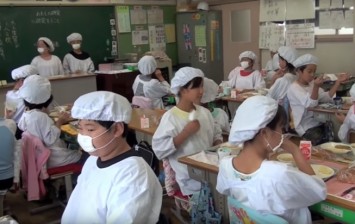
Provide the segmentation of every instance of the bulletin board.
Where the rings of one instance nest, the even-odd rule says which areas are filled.
[[[66,37],[73,32],[81,33],[83,37],[83,47],[84,51],[88,52],[95,63],[96,64],[111,56],[111,41],[117,39],[111,35],[112,28],[110,23],[115,19],[113,6],[61,6],[57,7],[45,6],[10,6],[12,7],[2,6],[0,9],[0,80],[12,81],[11,76],[11,72],[13,69],[26,64],[30,64],[33,58],[38,55],[37,50],[36,43],[39,37],[47,37],[51,39],[56,47],[53,53],[63,60],[64,55],[72,49],[67,42]]]
[[[146,6],[148,5],[140,6],[136,5],[134,6],[116,6],[115,11],[117,20],[118,34],[118,50],[119,58],[125,58],[127,53],[136,53],[143,54],[148,51],[154,50],[165,49],[166,54],[171,58],[173,64],[177,64],[177,49],[175,29],[176,17],[176,6]]]

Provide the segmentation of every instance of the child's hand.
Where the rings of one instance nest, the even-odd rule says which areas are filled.
[[[299,152],[300,152],[299,147],[294,143],[287,137],[284,137],[284,140],[282,146],[281,144],[281,148],[293,155],[294,153]]]
[[[350,75],[347,73],[341,73],[337,75],[339,76],[338,77],[337,82],[341,83],[347,81],[349,79]]]
[[[323,76],[319,76],[315,79],[314,80],[314,85],[318,87],[319,87],[324,83],[325,79],[324,80]]]
[[[60,113],[58,117],[57,124],[62,125],[68,123],[70,119],[70,114],[66,112],[60,112]]]
[[[198,120],[192,120],[194,121],[190,121],[184,128],[184,131],[188,132],[191,135],[196,133],[200,128],[200,124]]]
[[[337,120],[341,123],[343,123],[345,119],[346,115],[342,113],[337,112],[336,114],[335,112],[335,116]]]

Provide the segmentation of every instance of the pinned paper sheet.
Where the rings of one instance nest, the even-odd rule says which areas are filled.
[[[329,9],[330,7],[330,0],[320,0],[319,3],[319,8],[322,9]]]
[[[331,8],[343,8],[343,0],[331,0]]]
[[[137,24],[146,24],[147,22],[147,11],[140,6],[134,6],[134,9],[132,10],[130,10],[130,14],[131,22],[132,25]]]
[[[345,12],[345,17],[344,26],[347,28],[353,28],[353,10],[348,10],[346,11]]]
[[[206,26],[204,25],[196,25],[195,28],[195,45],[198,47],[206,47]]]
[[[148,118],[144,116],[143,117],[142,116],[140,120],[141,122],[141,128],[144,129],[151,127],[150,126],[149,122],[149,118]]]
[[[206,49],[204,48],[198,48],[198,56],[199,62],[206,63],[207,61]]]
[[[130,22],[129,7],[130,6],[116,6],[116,9],[117,21],[119,33],[122,33],[131,32]]]
[[[176,24],[165,24],[165,31],[166,39],[166,43],[174,43],[176,42],[175,25]]]
[[[331,26],[330,11],[325,11],[323,12],[319,12],[319,28],[324,29],[328,28],[332,28]]]
[[[164,23],[163,18],[164,18],[163,15],[163,10],[159,8],[155,7],[156,8],[153,8],[149,10],[147,10],[148,18],[148,24],[160,24]]]
[[[139,30],[135,31],[132,31],[132,44],[135,45],[139,45],[148,44],[149,41],[148,30]]]

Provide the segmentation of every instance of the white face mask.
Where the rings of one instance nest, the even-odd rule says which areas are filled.
[[[278,145],[273,148],[271,148],[271,146],[267,139],[265,137],[265,141],[267,142],[267,148],[268,146],[271,150],[273,152],[277,151],[281,146],[283,144],[284,140],[284,135],[280,133],[279,134],[281,135],[281,139]],[[276,133],[278,133],[277,131]]]
[[[79,49],[81,46],[81,44],[72,44],[72,48],[75,50]]]
[[[115,138],[112,138],[112,140],[103,146],[98,148],[95,148],[92,143],[93,139],[97,138],[101,136],[110,130],[110,128],[104,132],[95,137],[92,138],[92,137],[85,135],[83,135],[79,133],[77,137],[77,140],[82,149],[87,152],[90,153],[94,152],[100,149],[104,148],[110,144],[112,143]]]
[[[247,61],[243,61],[240,63],[242,68],[244,68],[244,69],[249,67],[249,62]]]
[[[46,50],[43,48],[37,48],[37,50],[40,54],[44,52]]]

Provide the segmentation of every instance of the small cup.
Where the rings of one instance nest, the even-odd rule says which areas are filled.
[[[229,86],[223,88],[223,92],[225,96],[229,96],[231,93],[231,87],[227,87]]]
[[[230,156],[232,154],[232,150],[229,148],[221,147],[223,148],[218,148],[217,152],[219,160],[220,161],[225,157]]]

